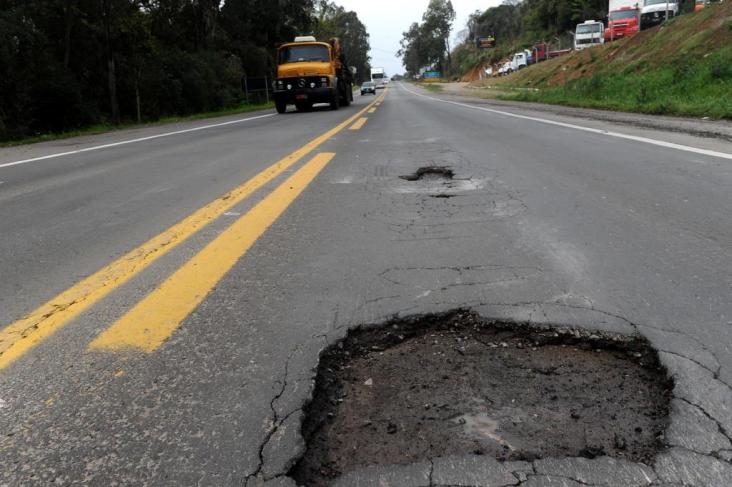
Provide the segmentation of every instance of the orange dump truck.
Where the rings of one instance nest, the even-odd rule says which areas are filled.
[[[278,50],[278,60],[277,77],[274,84],[274,99],[278,113],[285,113],[288,105],[294,104],[301,111],[307,111],[316,103],[328,103],[334,111],[341,106],[348,106],[353,100],[353,84],[354,72],[347,64],[338,39],[334,38],[327,42],[319,42],[313,37],[297,37],[294,42],[281,45]]]

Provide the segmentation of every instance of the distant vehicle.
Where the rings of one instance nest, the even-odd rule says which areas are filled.
[[[511,71],[517,71],[526,67],[531,63],[531,57],[529,51],[522,51],[513,55],[511,62]]]
[[[608,25],[604,32],[605,42],[609,42],[634,35],[638,33],[640,29],[640,18],[641,12],[638,7],[625,6],[610,12],[608,16]]]
[[[361,95],[364,95],[368,93],[375,95],[376,95],[376,87],[375,83],[368,81],[369,82],[364,82],[361,86]]]
[[[348,106],[353,99],[353,74],[355,70],[348,66],[338,38],[333,38],[326,42],[319,42],[312,36],[295,37],[294,42],[284,44],[278,48],[277,78],[274,84],[274,97],[277,113],[285,113],[288,104],[295,104],[298,110],[307,111],[316,103],[329,103],[334,111],[341,106]]]
[[[589,20],[577,25],[576,30],[574,44],[575,50],[580,50],[604,44],[604,24],[601,22],[593,20]]]
[[[721,3],[724,1],[722,0],[696,0],[695,3],[695,9],[694,7],[695,12],[701,11],[702,10],[706,7],[710,5],[710,4]]]
[[[377,89],[386,87],[385,86],[386,74],[384,68],[371,68],[371,81],[374,82]]]
[[[663,23],[665,20],[670,19],[678,15],[679,11],[679,6],[676,0],[644,0],[644,1],[641,11],[641,31]]]
[[[702,10],[709,6],[709,5],[717,3],[721,3],[725,0],[696,0],[695,2],[695,6],[694,11],[697,12]]]

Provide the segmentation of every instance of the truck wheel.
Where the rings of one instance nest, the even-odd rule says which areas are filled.
[[[275,100],[275,105],[277,113],[282,114],[286,113],[287,107],[287,106],[286,102],[277,100],[276,102]]]
[[[338,87],[335,87],[337,88],[333,91],[332,98],[330,104],[331,109],[334,110],[338,110],[340,106],[340,96]]]
[[[351,85],[347,84],[344,87],[344,91],[343,96],[341,102],[342,106],[347,107],[350,105],[352,96],[352,89]]]

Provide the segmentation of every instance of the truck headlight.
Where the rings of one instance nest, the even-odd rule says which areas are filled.
[[[310,85],[310,87],[314,89],[316,86],[317,85],[313,82],[311,82]]]
[[[292,89],[292,85],[290,84],[288,84],[287,87],[288,90],[291,90]]]

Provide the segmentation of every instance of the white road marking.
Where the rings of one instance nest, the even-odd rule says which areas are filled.
[[[44,156],[0,164],[0,169],[13,166],[71,155],[98,150],[141,142],[166,137],[198,131],[251,121],[275,116],[275,113],[230,121],[216,124],[212,124],[193,128],[159,134],[151,136],[139,138],[113,143],[85,148],[77,150],[60,153],[52,154]]]
[[[471,109],[489,112],[510,117],[527,120],[567,128],[634,141],[650,144],[667,148],[731,160],[732,160],[732,154],[699,148],[643,137],[614,132],[571,124],[542,118],[526,116],[513,113],[446,100],[433,97],[416,92],[401,84],[402,88],[415,95],[435,101],[459,106]]]

